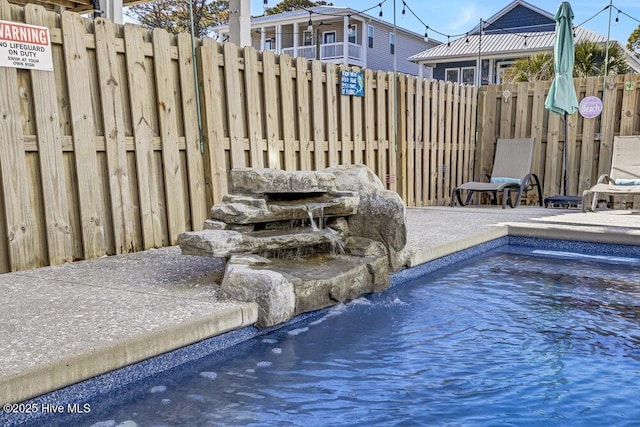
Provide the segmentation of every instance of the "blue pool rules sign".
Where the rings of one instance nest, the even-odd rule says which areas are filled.
[[[364,73],[359,71],[353,71],[348,70],[344,71],[341,71],[341,94],[349,96],[364,96]]]

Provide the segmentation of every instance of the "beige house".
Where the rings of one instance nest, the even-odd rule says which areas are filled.
[[[425,41],[424,36],[388,23],[377,17],[370,16],[346,7],[326,6],[319,6],[279,14],[259,16],[251,18],[251,45],[260,51],[272,51],[278,54],[287,54],[293,57],[301,57],[377,70],[391,71],[396,70],[407,74],[418,75],[423,66],[407,60],[410,57],[440,44],[433,40]],[[224,41],[229,37],[229,26],[222,26],[214,30]]]

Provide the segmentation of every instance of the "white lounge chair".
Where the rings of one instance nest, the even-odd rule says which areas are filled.
[[[590,211],[595,211],[600,195],[608,195],[610,199],[610,205],[613,206],[613,197],[625,195],[640,195],[640,135],[634,136],[618,136],[614,138],[611,170],[609,174],[604,174],[600,176],[596,184],[588,190],[583,191],[583,200],[582,207],[583,212]]]

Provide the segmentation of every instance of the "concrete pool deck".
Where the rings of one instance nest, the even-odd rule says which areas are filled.
[[[172,247],[0,275],[0,329],[3,339],[0,345],[0,403],[18,402],[213,336],[253,324],[257,318],[256,304],[217,303],[214,283],[219,283],[223,272],[222,261],[211,258],[182,256],[178,247]],[[482,206],[478,207],[407,208],[408,231],[407,258],[410,267],[507,235],[575,240],[581,241],[640,245],[640,213],[629,211],[605,211],[585,213],[575,210],[522,207],[515,209]]]

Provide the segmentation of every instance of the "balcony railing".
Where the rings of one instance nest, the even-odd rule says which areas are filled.
[[[344,47],[344,43],[340,42],[335,43],[326,43],[320,45],[320,54],[319,59],[325,61],[338,62],[342,62],[345,57]],[[348,47],[347,58],[349,63],[354,63],[358,64],[362,62],[362,45],[352,43],[348,43]],[[316,45],[310,46],[299,46],[297,49],[297,57],[303,57],[310,60],[317,58],[316,49]],[[293,47],[282,48],[281,53],[295,56]]]

